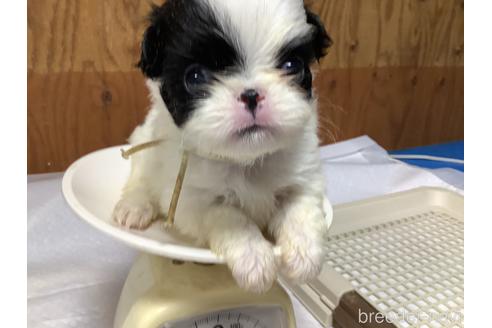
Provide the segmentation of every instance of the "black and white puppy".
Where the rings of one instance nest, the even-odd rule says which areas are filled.
[[[189,165],[177,211],[175,224],[179,231],[196,239],[198,243],[206,245],[225,259],[239,285],[249,290],[260,292],[267,290],[275,279],[279,269],[292,279],[300,282],[313,278],[319,273],[323,258],[323,240],[329,228],[325,216],[331,217],[331,208],[324,195],[324,183],[318,151],[316,99],[312,91],[312,73],[309,66],[324,56],[331,41],[318,17],[305,8],[302,0],[168,0],[164,5],[154,8],[150,16],[150,25],[145,32],[139,66],[148,79],[152,105],[144,124],[136,128],[130,139],[132,145],[159,139],[167,140],[157,147],[140,152],[132,157],[132,170],[121,199],[114,210],[114,220],[127,228],[146,228],[162,208],[168,208],[183,148],[190,152]],[[278,257],[274,254],[274,244],[282,250]]]

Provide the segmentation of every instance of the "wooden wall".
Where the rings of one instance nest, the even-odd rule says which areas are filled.
[[[463,110],[464,2],[456,0],[313,0],[310,5],[323,19],[335,43],[330,53],[321,63],[316,81],[320,98],[321,136],[324,143],[341,140],[366,133],[386,148],[391,149],[463,139]],[[145,117],[148,101],[143,79],[134,66],[138,60],[140,39],[145,25],[144,17],[149,8],[149,0],[28,0],[28,173],[62,171],[77,158],[96,149],[123,143],[133,129]]]
[[[337,141],[366,133],[388,149],[393,149],[463,139],[464,106],[463,101],[464,76],[463,69],[464,43],[464,2],[456,0],[332,0],[311,2],[313,9],[320,14],[335,42],[332,51],[322,63],[317,83],[320,92],[321,116]],[[323,142],[330,142],[333,138],[329,133],[323,133]]]

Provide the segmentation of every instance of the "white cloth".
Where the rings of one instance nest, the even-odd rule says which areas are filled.
[[[413,166],[391,158],[385,150],[367,136],[364,136],[321,148],[321,154],[325,174],[327,181],[327,193],[333,204],[343,203],[390,193],[398,192],[424,186],[439,187],[449,189],[460,193],[464,192],[458,187],[463,186],[464,176],[462,172],[450,169],[438,170],[428,170]],[[446,175],[446,181],[452,182],[454,186],[437,177]]]
[[[104,328],[112,327],[113,317],[121,289],[129,269],[138,252],[94,229],[76,217],[66,204],[61,193],[61,183],[62,173],[28,177],[28,229],[27,266],[28,278],[27,282],[28,328],[59,328],[63,327]],[[384,150],[368,137],[362,137],[321,148],[321,152],[328,185],[328,194],[333,204],[341,203],[422,186],[437,186],[463,192],[446,183],[431,172],[404,164],[391,159]],[[317,328],[322,327],[297,300],[293,299],[298,328]],[[447,181],[452,181],[458,187],[463,185],[463,173],[452,170],[445,173]]]

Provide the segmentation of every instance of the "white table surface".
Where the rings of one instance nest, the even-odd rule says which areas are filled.
[[[138,252],[100,233],[75,216],[64,200],[61,191],[61,182],[62,174],[30,175],[27,183],[28,199],[28,242],[27,249],[28,293],[27,297],[28,327],[37,328],[57,327],[112,328],[112,321],[120,292],[129,269]],[[323,147],[321,151],[327,183],[327,191],[332,203],[337,204],[423,186],[436,186],[463,192],[438,178],[433,172],[409,166],[390,159],[384,150],[366,136],[348,141]],[[293,298],[298,328],[320,328],[321,326],[297,300]],[[463,173],[452,170],[438,176],[444,176],[456,186],[463,186]]]

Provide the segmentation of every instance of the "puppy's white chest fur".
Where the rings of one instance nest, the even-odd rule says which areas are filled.
[[[210,158],[200,155],[190,154],[187,171],[179,201],[176,219],[176,223],[181,230],[194,236],[200,235],[200,231],[192,231],[195,226],[191,221],[200,220],[200,216],[212,205],[222,205],[234,207],[242,211],[262,229],[266,227],[268,220],[272,218],[278,207],[287,196],[291,187],[303,181],[302,171],[299,167],[296,173],[295,168],[303,163],[296,163],[298,155],[294,156],[286,152],[278,152],[278,153],[265,156],[252,163],[246,164],[232,163],[228,161]],[[160,204],[163,211],[168,208],[175,183],[181,157],[181,149],[178,143],[170,141],[155,149],[149,150],[145,157],[161,158],[160,167],[153,171],[155,181],[163,181]],[[141,141],[142,136],[135,133],[132,139]]]
[[[275,211],[279,198],[287,180],[280,167],[275,173],[275,156],[270,156],[249,165],[233,164],[221,161],[204,159],[191,155],[188,175],[185,181],[185,186],[182,195],[186,203],[187,193],[191,194],[202,192],[209,194],[203,201],[207,203],[218,203],[238,208],[245,212],[260,228],[264,228],[265,224]]]

